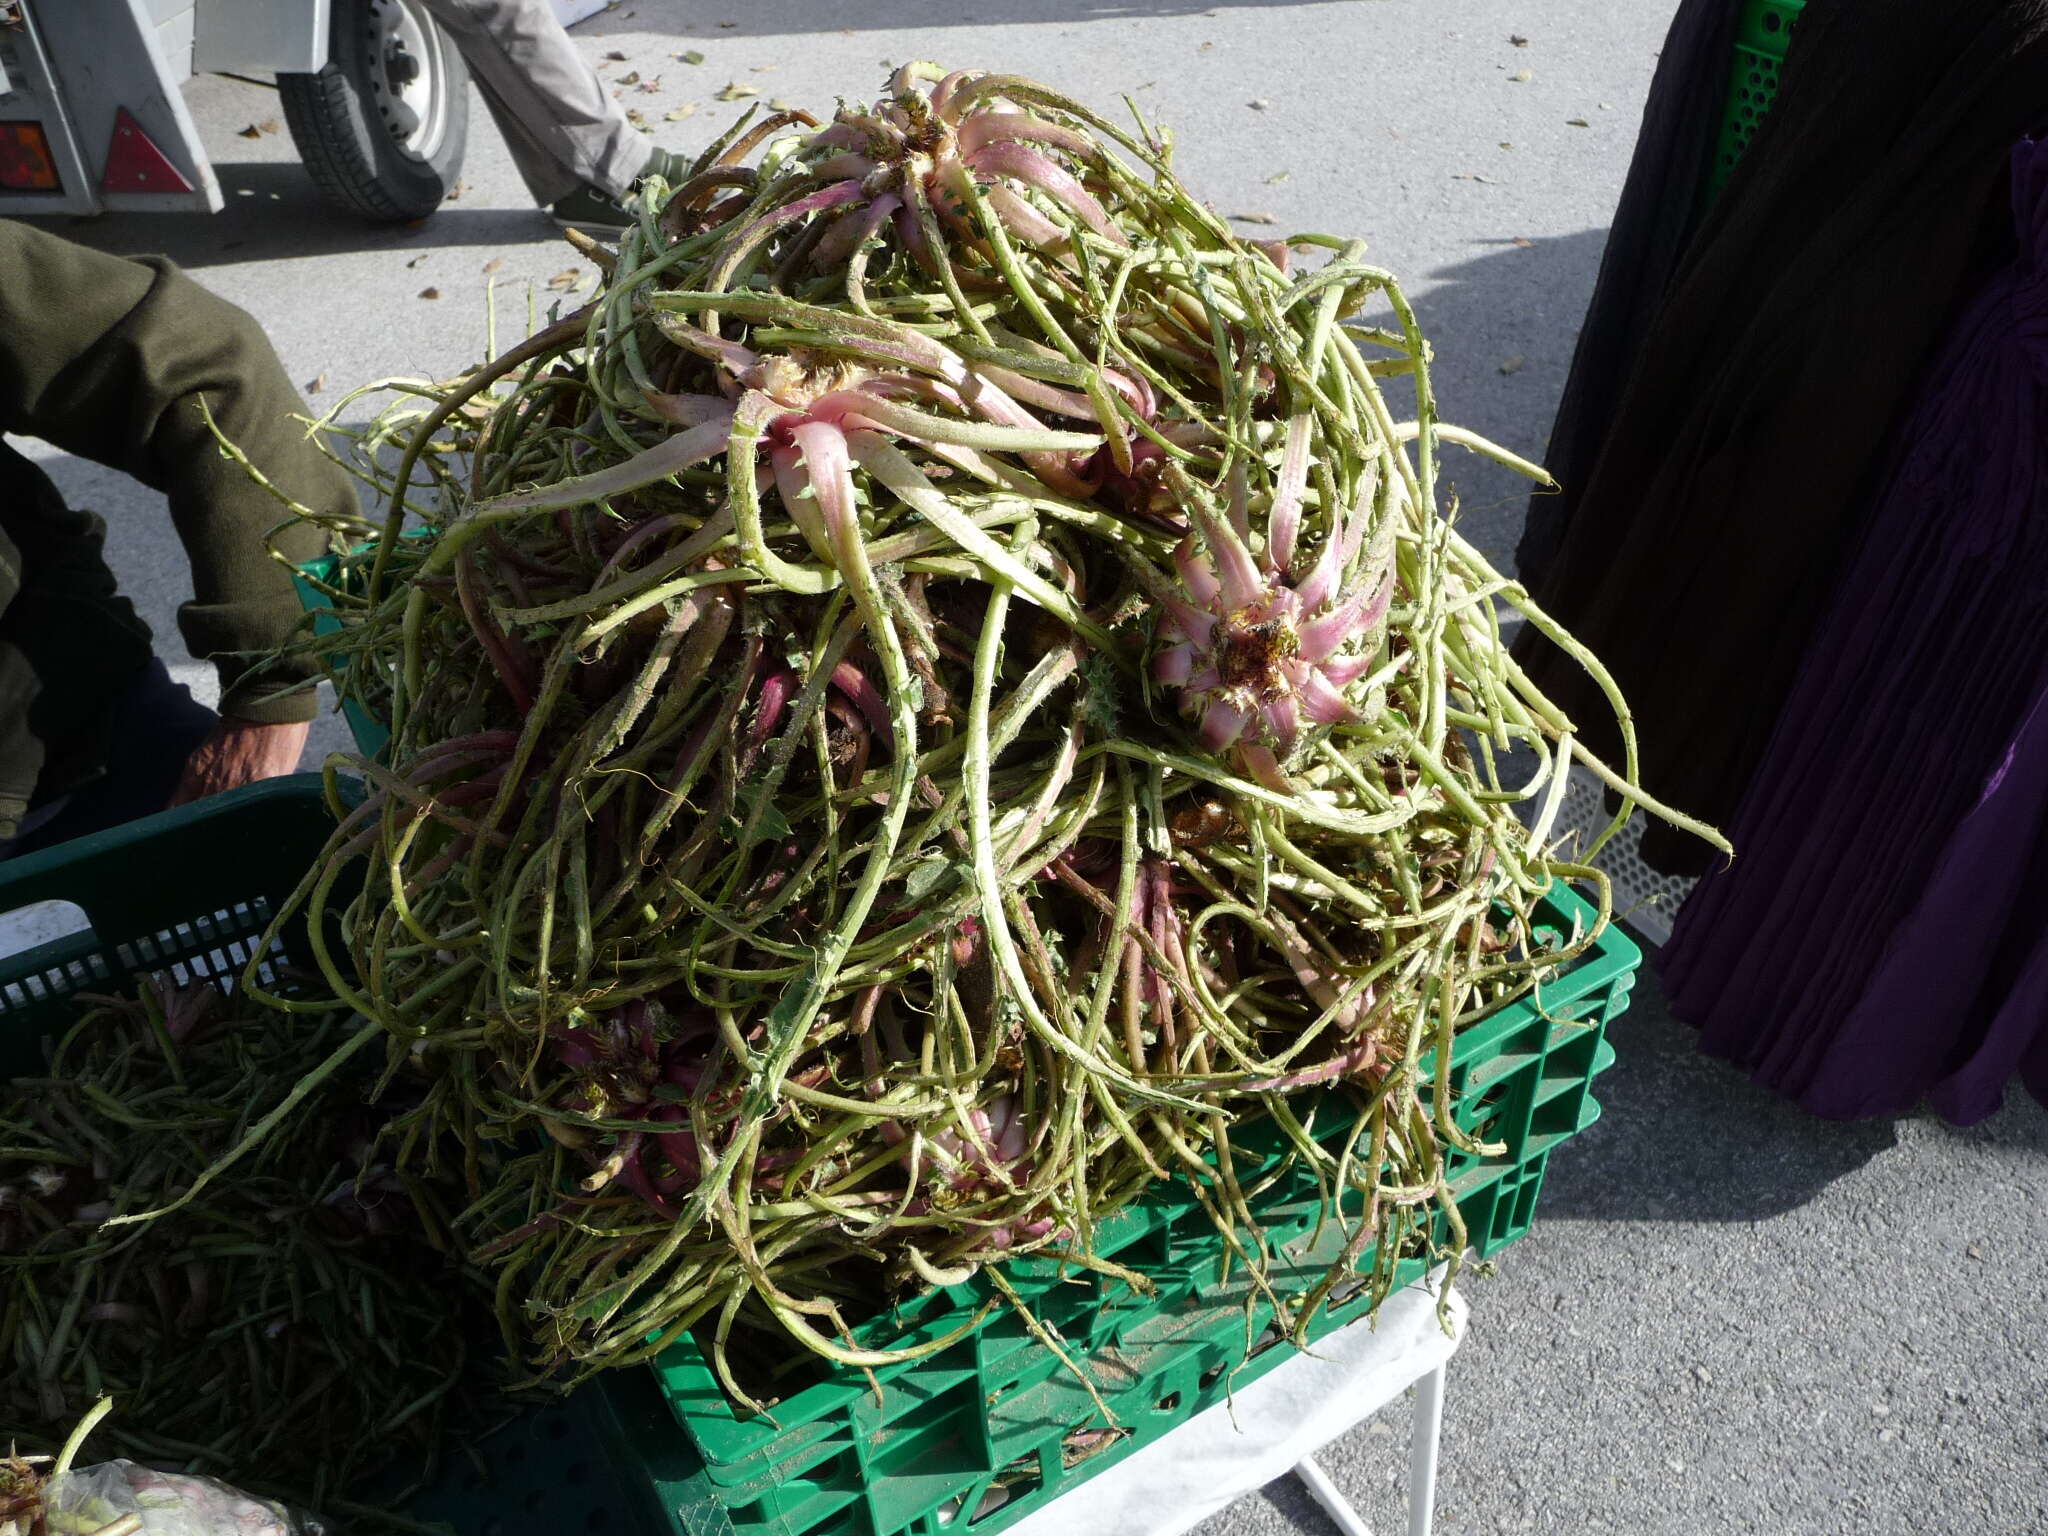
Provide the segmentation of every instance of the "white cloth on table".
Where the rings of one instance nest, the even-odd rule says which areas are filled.
[[[1375,1315],[1339,1330],[1234,1394],[1234,1400],[1211,1407],[1007,1529],[1012,1536],[1180,1536],[1241,1497],[1284,1475],[1447,1362],[1463,1335],[1467,1305],[1455,1290],[1446,1298],[1453,1333],[1447,1336],[1439,1319],[1437,1294],[1426,1280],[1390,1295]],[[1393,1463],[1406,1473],[1406,1451]]]

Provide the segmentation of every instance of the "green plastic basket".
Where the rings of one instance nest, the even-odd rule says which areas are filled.
[[[1045,1260],[1011,1265],[1012,1281],[1090,1373],[1125,1433],[1070,1466],[1074,1431],[1100,1426],[1085,1389],[1010,1311],[993,1312],[977,1333],[932,1360],[880,1373],[880,1401],[863,1376],[830,1377],[776,1406],[774,1423],[734,1412],[694,1349],[678,1345],[651,1371],[610,1372],[563,1403],[530,1413],[452,1465],[410,1511],[470,1536],[603,1532],[679,1536],[991,1536],[1291,1356],[1241,1270],[1223,1271],[1220,1239],[1183,1184],[1173,1184],[1104,1226],[1102,1244],[1154,1282],[1150,1297],[1102,1275],[1065,1273]],[[239,972],[332,830],[316,776],[270,781],[0,865],[0,913],[51,900],[83,908],[93,930],[0,959],[0,1073],[34,1066],[39,1037],[72,1015],[72,993],[117,986],[139,971],[230,978]],[[1473,1247],[1487,1255],[1529,1229],[1551,1150],[1598,1117],[1589,1083],[1612,1059],[1604,1027],[1623,1010],[1641,954],[1615,927],[1539,991],[1460,1034],[1451,1075],[1458,1123],[1508,1150],[1497,1158],[1454,1157],[1451,1170]],[[1280,1293],[1306,1288],[1334,1255],[1338,1229],[1323,1221],[1320,1194],[1299,1175],[1281,1178],[1259,1201]],[[868,1337],[942,1336],[986,1293],[972,1285],[915,1297],[864,1330]],[[1548,921],[1559,935],[1591,917],[1583,901],[1560,887],[1547,902]],[[306,956],[304,926],[288,925],[263,961],[272,971]],[[1315,1319],[1315,1337],[1360,1315],[1370,1299],[1347,1296]],[[1244,1143],[1277,1162],[1278,1146],[1252,1129]],[[1400,1261],[1403,1282],[1422,1272],[1421,1256]]]
[[[0,864],[0,914],[52,902],[79,908],[92,928],[0,958],[0,1078],[39,1067],[41,1039],[75,1017],[74,993],[120,989],[134,975],[168,971],[179,979],[238,977],[333,829],[316,774],[265,782]],[[464,1536],[525,1536],[531,1532],[669,1532],[670,1512],[651,1501],[659,1456],[623,1434],[636,1421],[630,1408],[611,1406],[613,1391],[650,1384],[639,1374],[525,1416],[459,1461],[413,1511],[419,1518],[449,1521]],[[288,924],[263,959],[266,974],[308,959],[305,926]],[[659,1399],[652,1400],[653,1416],[666,1419]]]
[[[1708,176],[1707,196],[1710,201],[1720,193],[1751,141],[1778,91],[1782,63],[1794,25],[1804,8],[1805,0],[1747,0],[1736,34],[1724,114]]]
[[[1096,1231],[1097,1250],[1146,1276],[1156,1289],[1147,1297],[1116,1278],[1030,1259],[1007,1266],[1008,1279],[1090,1375],[1126,1432],[1111,1447],[1067,1466],[1073,1436],[1101,1424],[1086,1390],[1010,1309],[997,1307],[971,1336],[918,1363],[864,1372],[835,1369],[756,1416],[735,1409],[695,1342],[682,1340],[656,1361],[655,1379],[704,1466],[693,1486],[723,1507],[684,1526],[698,1536],[952,1536],[966,1511],[975,1532],[995,1532],[1254,1378],[1293,1352],[1269,1333],[1264,1351],[1246,1359],[1246,1340],[1268,1329],[1273,1311],[1241,1272],[1225,1269],[1223,1242],[1190,1188],[1179,1180],[1156,1189]],[[1598,1118],[1590,1080],[1614,1060],[1604,1027],[1624,1010],[1641,952],[1612,926],[1586,955],[1525,997],[1459,1035],[1450,1075],[1455,1120],[1478,1139],[1506,1146],[1496,1157],[1453,1154],[1448,1167],[1472,1248],[1484,1257],[1524,1234],[1532,1222],[1551,1150]],[[1292,1168],[1259,1198],[1258,1212],[1275,1250],[1273,1289],[1282,1297],[1307,1291],[1343,1244],[1310,1177]],[[895,1348],[944,1337],[966,1322],[991,1294],[979,1283],[924,1293],[854,1331],[863,1348]],[[1560,938],[1593,917],[1581,898],[1559,886],[1544,903],[1547,930]],[[1254,1126],[1237,1139],[1272,1169],[1283,1161],[1279,1133]],[[1362,1292],[1314,1319],[1311,1338],[1356,1318],[1370,1302]],[[1327,1114],[1316,1133],[1338,1139],[1349,1129],[1349,1114]],[[1399,1282],[1422,1274],[1420,1255],[1400,1260]],[[1441,1215],[1432,1236],[1450,1237]]]
[[[301,606],[313,616],[313,629],[316,636],[340,633],[343,627],[326,593],[313,583],[333,584],[340,561],[332,555],[303,564],[294,574],[294,584]],[[366,758],[379,761],[389,740],[389,731],[385,723],[374,716],[356,699],[343,694],[341,708],[359,752]],[[338,659],[330,657],[330,667],[339,671]]]

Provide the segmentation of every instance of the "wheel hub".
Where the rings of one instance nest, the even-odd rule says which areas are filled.
[[[427,161],[438,150],[446,131],[447,99],[451,84],[446,38],[419,6],[418,0],[369,0],[364,11],[373,103],[383,127],[399,150],[410,158]]]

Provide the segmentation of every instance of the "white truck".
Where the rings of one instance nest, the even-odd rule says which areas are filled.
[[[0,216],[115,211],[219,211],[220,187],[181,92],[194,74],[214,73],[276,81],[290,135],[313,179],[331,201],[371,220],[398,222],[424,217],[442,202],[458,176],[468,129],[467,74],[458,52],[419,0],[0,0]],[[551,0],[566,25],[605,8],[607,0]]]

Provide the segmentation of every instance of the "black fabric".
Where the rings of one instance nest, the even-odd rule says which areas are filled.
[[[165,810],[177,788],[187,760],[220,718],[171,677],[162,661],[151,656],[133,680],[112,703],[107,771],[68,797],[57,814],[4,849],[4,857],[14,858]]]
[[[1890,435],[1959,309],[2010,246],[2005,149],[2048,119],[2048,0],[1811,0],[1792,37],[1778,98],[1722,196],[1701,222],[1647,331],[1596,456],[1533,584],[1535,597],[1608,664],[1631,702],[1640,740],[1642,781],[1662,798],[1710,821],[1729,820],[1770,735],[1804,648],[1855,548],[1857,509],[1886,466]],[[1597,749],[1614,758],[1620,746],[1600,693],[1567,658],[1525,630],[1516,654]],[[1644,859],[1667,872],[1698,872],[1712,856],[1706,846],[1654,824],[1643,839]]]
[[[1560,490],[1532,494],[1517,553],[1517,571],[1524,583],[1538,583],[1558,547],[1611,422],[1629,374],[1693,234],[1725,107],[1736,31],[1746,0],[1682,0],[1662,46],[1639,134],[1543,459]]]

